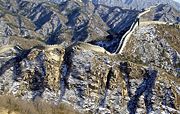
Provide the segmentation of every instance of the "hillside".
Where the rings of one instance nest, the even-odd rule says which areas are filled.
[[[168,0],[147,1],[131,0],[98,1],[89,2],[85,0],[52,0],[0,0],[0,102],[0,113],[17,114],[80,114],[139,114],[180,114],[180,53],[179,45],[180,41],[180,26],[179,22],[180,13],[177,9],[178,4]],[[163,4],[155,4],[158,2]]]

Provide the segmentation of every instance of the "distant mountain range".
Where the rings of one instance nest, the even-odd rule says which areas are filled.
[[[141,10],[141,9],[146,8],[153,5],[162,4],[168,4],[174,7],[178,10],[180,10],[180,4],[172,0],[91,0],[94,2],[92,3],[98,4],[102,4],[110,6],[117,6],[125,8],[129,8]]]
[[[153,5],[162,4],[168,4],[172,6],[178,10],[180,11],[180,4],[177,2],[173,0],[75,0],[77,1],[81,1],[85,3],[89,2],[87,1],[92,1],[94,5],[95,3],[95,5],[102,4],[108,6],[118,6],[123,8],[127,8],[142,10],[140,9],[146,8]],[[49,1],[57,3],[59,3],[64,2],[69,0],[47,0]]]
[[[83,0],[0,0],[0,98],[5,98],[1,95],[11,95],[32,102],[34,106],[43,114],[55,114],[60,111],[54,110],[54,106],[44,105],[44,100],[50,104],[63,104],[62,109],[67,104],[82,114],[163,114],[180,114],[180,50],[179,46],[180,42],[180,5],[172,0]],[[7,103],[10,107],[3,106],[3,101],[0,102],[0,114],[3,107],[8,108],[8,112],[12,114],[10,111],[16,111],[19,106],[7,99]],[[43,112],[39,109],[41,105],[49,108],[54,113]],[[38,114],[40,113],[22,112],[28,114]],[[31,105],[25,105],[29,107],[31,110]],[[17,104],[24,104],[18,101]],[[35,103],[40,101],[40,105]],[[68,112],[63,113],[68,114]]]

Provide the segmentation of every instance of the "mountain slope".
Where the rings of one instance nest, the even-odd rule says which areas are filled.
[[[91,42],[98,45],[105,47],[109,51],[113,52],[116,48],[116,45],[119,41],[122,34],[128,29],[135,19],[139,12],[135,10],[125,10],[118,7],[113,8],[101,5],[94,7],[94,5],[90,4],[85,8],[81,2],[68,1],[61,4],[55,4],[47,2],[42,2],[26,1],[22,0],[14,1],[13,0],[5,1],[2,0],[0,4],[2,11],[1,22],[3,26],[1,31],[4,34],[2,39],[1,44],[14,43],[22,46],[22,40],[27,39],[31,39],[36,40],[36,44],[40,42],[48,44],[58,44],[62,43],[66,46],[78,41]],[[18,37],[18,41],[14,41],[17,39]],[[104,43],[98,43],[102,41]],[[106,44],[109,43],[109,45]]]
[[[56,4],[45,1],[39,1],[37,2],[33,0],[19,0],[15,1],[11,0],[7,1],[1,0],[0,6],[1,8],[1,23],[2,27],[1,29],[2,33],[1,44],[16,44],[20,45],[25,46],[22,42],[26,43],[27,39],[32,39],[35,45],[40,43],[53,44],[60,44],[62,43],[66,46],[70,45],[75,42],[79,41],[88,42],[92,44],[98,45],[102,47],[111,52],[115,51],[122,37],[136,19],[140,11],[127,9],[123,9],[119,7],[111,7],[103,5],[95,5],[89,3],[85,7],[82,2],[78,1],[74,1],[60,2],[60,4]],[[162,20],[166,22],[179,22],[178,16],[180,13],[172,8],[173,7],[160,5],[153,11],[146,15],[154,15],[154,17],[147,17],[147,19],[158,20]],[[162,15],[161,18],[157,16]]]
[[[179,71],[180,57],[179,55],[180,51],[178,46],[180,40],[179,27],[174,25],[169,26],[168,24],[159,24],[161,25],[155,24],[145,24],[147,25],[142,25],[133,32],[125,48],[124,48],[122,53],[129,56],[130,58],[134,58],[138,61],[146,64],[153,63],[157,66],[161,68],[167,70],[165,71],[170,72],[172,73],[178,77],[180,76]]]
[[[151,10],[150,12],[142,16],[142,21],[151,21],[149,20],[154,21],[162,21],[172,23],[180,23],[180,13],[175,9],[169,5],[165,4],[167,5],[160,4],[162,5],[159,5],[156,7],[152,9]]]
[[[177,10],[179,10],[180,12],[180,4],[177,2],[173,0],[148,0],[150,1],[144,0],[75,0],[77,1],[84,2],[85,4],[89,2],[91,2],[96,5],[101,4],[108,6],[116,6],[125,8],[130,9],[136,9],[140,10],[144,8],[149,8],[147,7],[153,6],[159,4],[168,4],[173,7]],[[51,1],[57,3],[61,3],[66,1],[68,0],[43,0],[46,1]]]
[[[72,104],[77,109],[82,112],[85,111],[91,113],[132,113],[146,113],[150,112],[159,113],[164,113],[168,112],[175,113],[179,113],[179,94],[178,90],[179,84],[179,78],[170,73],[168,73],[164,70],[155,66],[146,66],[146,65],[122,55],[112,55],[102,48],[85,43],[78,43],[77,45],[70,47],[64,51],[63,46],[38,46],[26,51],[20,50],[16,47],[0,54],[1,58],[3,55],[4,57],[0,59],[0,73],[1,77],[0,88],[2,94],[9,94],[26,99],[35,99],[41,97],[43,100],[54,103],[61,102]]]
[[[148,7],[156,2],[152,1],[145,3],[142,1],[143,6],[149,8],[141,10],[135,4],[136,11],[132,8],[113,6],[113,4],[117,5],[119,1],[107,1],[103,4],[93,4],[84,0],[70,0],[58,3],[46,0],[0,0],[0,95],[12,95],[22,99],[35,101],[39,99],[56,105],[63,103],[72,105],[72,109],[74,108],[80,112],[84,113],[101,114],[107,113],[118,114],[136,113],[141,114],[147,113],[160,114],[180,114],[180,90],[179,92],[180,84],[180,48],[179,50],[180,37],[179,12],[170,5],[162,4],[155,6]],[[133,5],[136,0],[123,0],[122,3],[125,4]],[[116,51],[118,53],[110,53]],[[52,109],[51,112],[56,110]]]
[[[180,4],[172,0],[147,0],[149,1],[145,0],[92,0],[94,4],[103,4],[109,6],[117,6],[125,8],[137,9],[140,10],[144,8],[149,8],[147,7],[153,6],[159,4],[168,4],[173,7],[180,11]]]
[[[91,23],[88,15],[90,14],[88,14],[81,9],[81,4],[79,4],[75,2],[71,2],[71,1],[64,4],[64,8],[66,8],[60,11],[58,8],[59,6],[55,4],[45,3],[37,3],[25,1],[21,0],[17,1],[10,0],[9,2],[4,2],[6,1],[1,2],[1,6],[2,12],[6,14],[1,17],[2,21],[0,21],[6,25],[5,27],[4,25],[2,32],[8,34],[5,36],[16,36],[23,37],[27,39],[35,39],[43,42],[48,44],[61,43],[65,41],[72,42],[77,40],[78,41],[83,41],[87,39],[90,37],[92,38],[96,36],[96,37],[100,37],[100,38],[107,35],[106,31],[109,29],[103,21],[97,16],[96,17],[96,21],[93,17]],[[89,36],[92,34],[94,36]],[[103,28],[101,28],[102,26],[103,24]],[[93,29],[96,28],[97,30]],[[74,8],[71,7],[73,6]],[[10,21],[13,20],[15,21]],[[84,34],[79,34],[82,33]]]

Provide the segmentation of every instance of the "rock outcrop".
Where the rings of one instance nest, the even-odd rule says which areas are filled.
[[[179,29],[174,25],[167,25],[169,24],[161,25],[154,25],[150,24],[148,25],[143,25],[138,28],[134,31],[122,53],[129,56],[129,58],[136,58],[135,62],[136,61],[142,63],[148,64],[150,63],[154,63],[155,65],[164,69],[168,72],[170,72],[179,77],[178,65],[180,61],[179,50],[179,48],[176,48],[178,44],[177,44],[179,41],[179,35],[178,37],[179,31],[178,33]],[[172,36],[173,33],[176,36]]]
[[[9,60],[7,60],[4,64],[2,63],[1,70],[1,74],[4,79],[4,72],[12,68],[14,69],[7,74],[12,76],[10,77],[12,81],[10,85],[8,86],[15,86],[11,89],[7,91],[14,94],[16,96],[22,96],[26,97],[27,96],[33,99],[34,99],[38,96],[39,96],[44,92],[46,88],[50,91],[54,92],[54,93],[58,94],[60,86],[61,74],[60,68],[62,64],[65,51],[62,46],[55,45],[53,46],[38,46],[29,50],[26,50],[26,52],[22,51],[19,55]],[[2,82],[2,86],[3,86],[5,82]],[[4,57],[2,60],[3,62],[3,59],[6,59]]]
[[[0,36],[0,95],[13,95],[24,100],[32,100],[41,99],[46,102],[49,102],[53,104],[64,103],[70,104],[79,111],[96,114],[132,114],[136,113],[141,114],[145,113],[149,114],[151,113],[158,114],[163,113],[167,114],[171,113],[176,114],[180,113],[180,104],[179,100],[180,96],[180,81],[179,76],[180,51],[179,46],[180,40],[179,25],[165,22],[177,22],[179,13],[167,5],[154,6],[152,11],[147,10],[148,14],[143,17],[144,20],[138,20],[139,14],[144,14],[144,12],[130,9],[123,9],[119,7],[110,7],[102,4],[94,5],[85,0],[72,0],[64,1],[59,4],[52,3],[45,0],[38,1],[32,0],[0,0]],[[123,34],[128,30],[131,25],[133,30],[130,35],[123,49],[121,54],[111,54],[116,49]],[[155,15],[160,14],[164,12],[162,17],[157,19]],[[134,30],[132,23],[137,22]],[[131,5],[131,1],[126,1],[127,3]],[[169,16],[172,11],[173,15]],[[114,3],[118,1],[110,1]],[[160,22],[162,19],[164,22]]]
[[[154,66],[145,66],[142,64],[138,64],[127,61],[127,57],[120,55],[113,55],[103,49],[103,48],[84,43],[78,43],[73,46],[71,46],[65,51],[62,46],[54,45],[56,46],[37,46],[29,50],[24,51],[17,47],[10,49],[9,52],[11,59],[8,59],[8,56],[1,59],[1,88],[1,94],[11,94],[24,99],[30,99],[34,100],[39,97],[46,101],[54,103],[63,102],[72,104],[77,110],[93,113],[148,113],[152,112],[157,113],[162,113],[168,111],[175,113],[179,113],[179,101],[178,103],[179,95],[178,91],[179,83],[179,78],[170,75],[164,70]],[[1,53],[1,55],[8,55],[7,51]],[[13,51],[14,57],[10,54],[12,54],[11,50]]]

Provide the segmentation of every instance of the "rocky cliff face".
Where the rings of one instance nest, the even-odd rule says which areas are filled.
[[[31,99],[33,100],[41,96],[44,100],[56,103],[59,102],[64,102],[72,104],[79,110],[91,113],[136,113],[165,113],[169,111],[173,113],[179,113],[179,95],[178,90],[179,84],[178,77],[170,75],[164,70],[157,67],[149,66],[147,67],[141,64],[126,61],[127,58],[119,55],[112,55],[104,50],[103,48],[84,43],[80,43],[67,49],[65,54],[63,48],[60,46],[39,46],[25,52],[21,52],[21,56],[16,56],[11,58],[5,57],[1,60],[1,94],[12,94],[18,97],[22,97],[24,99]],[[15,53],[16,48],[12,48],[5,53],[1,53],[1,55],[9,54]]]
[[[60,69],[63,59],[64,53],[64,49],[60,46],[50,46],[52,47],[45,46],[47,47],[41,46],[36,46],[38,47],[29,50],[21,51],[23,52],[18,52],[14,58],[12,55],[8,55],[13,58],[8,58],[4,57],[1,61],[1,69],[0,67],[1,73],[1,78],[3,81],[1,83],[1,87],[6,87],[2,90],[12,93],[16,96],[24,96],[24,98],[28,99],[30,98],[35,99],[35,97],[41,95],[45,90],[45,88],[57,94],[59,90],[60,84],[60,76],[61,74]],[[3,79],[7,77],[5,76],[10,76],[6,79],[9,79],[9,81]],[[7,88],[12,85],[12,88]],[[7,86],[3,84],[7,84],[9,86]],[[7,55],[3,53],[3,55]]]
[[[173,25],[170,26],[166,24],[164,25],[156,25],[151,24],[147,25],[143,25],[134,32],[133,33],[130,39],[131,39],[128,43],[123,53],[131,58],[132,57],[137,59],[135,60],[146,64],[153,63],[157,66],[162,68],[164,69],[168,72],[170,72],[179,77],[179,62],[180,64],[179,48],[175,48],[178,46],[179,38],[178,33],[179,35],[179,28],[177,28]],[[170,35],[173,34],[174,34],[174,36]]]
[[[7,95],[12,95],[27,100],[35,100],[40,98],[45,101],[56,104],[61,103],[67,103],[72,105],[81,112],[104,114],[108,113],[117,114],[136,114],[151,113],[156,114],[163,113],[167,114],[172,113],[180,113],[180,101],[179,103],[180,94],[179,90],[180,86],[179,74],[180,52],[179,45],[180,41],[178,11],[167,5],[160,5],[153,8],[139,18],[139,14],[143,11],[129,9],[125,9],[118,7],[110,7],[102,4],[94,5],[90,3],[84,4],[88,1],[79,0],[62,2],[59,4],[51,3],[46,0],[39,1],[29,0],[1,0],[0,3],[0,47],[0,94]],[[123,49],[121,54],[112,54],[116,49],[122,36],[130,27],[132,34]],[[134,22],[138,23],[135,30],[131,27]],[[131,7],[131,1],[126,1]]]

